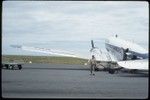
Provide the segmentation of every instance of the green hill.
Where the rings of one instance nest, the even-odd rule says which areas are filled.
[[[87,63],[87,59],[74,58],[70,57],[63,57],[49,56],[31,56],[17,55],[2,55],[2,62],[14,62],[12,61],[16,62],[20,62],[29,63],[31,61],[33,63],[46,63],[61,64],[80,64],[84,65],[82,64]]]

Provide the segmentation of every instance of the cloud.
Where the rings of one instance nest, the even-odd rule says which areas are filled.
[[[2,22],[2,41],[3,45],[14,43],[12,44],[21,43],[19,44],[37,43],[42,43],[54,41],[88,41],[91,39],[97,39],[106,38],[115,34],[117,34],[122,37],[126,39],[131,39],[137,42],[144,43],[148,43],[148,29],[149,21],[148,23],[149,15],[148,2],[136,1],[137,2],[125,1],[121,2],[117,1],[75,1],[76,2],[68,1],[20,1],[3,1]]]

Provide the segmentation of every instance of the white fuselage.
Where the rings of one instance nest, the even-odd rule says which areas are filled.
[[[127,41],[117,37],[111,37],[107,39],[105,43],[106,48],[108,52],[109,52],[113,55],[115,60],[118,61],[123,61],[124,59],[124,53],[131,55],[133,55],[139,58],[146,59],[148,58],[148,51],[143,48],[137,44],[133,43],[134,42]],[[124,51],[124,50],[128,50],[129,51]]]
[[[112,38],[108,38],[105,43],[106,48],[109,53],[113,56],[115,61],[117,61],[118,65],[126,69],[132,70],[136,70],[147,71],[147,73],[149,69],[148,66],[148,51],[143,48],[137,44],[136,44],[132,42],[127,41],[117,37],[110,37]]]

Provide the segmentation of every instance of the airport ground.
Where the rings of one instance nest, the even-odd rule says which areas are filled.
[[[2,69],[2,97],[5,98],[116,98],[139,99],[143,99],[148,98],[148,77],[146,76],[130,74],[118,73],[120,74],[109,74],[106,72],[101,71],[95,72],[95,76],[91,76],[90,73],[88,66],[82,65],[54,64],[38,64],[35,63],[31,64],[24,64],[22,69],[20,70],[10,70]]]

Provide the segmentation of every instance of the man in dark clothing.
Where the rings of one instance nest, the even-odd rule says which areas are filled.
[[[95,55],[92,55],[92,59],[89,60],[90,64],[90,70],[91,74],[89,75],[94,75],[96,74],[92,73],[93,71],[96,66],[96,60],[94,56]]]

